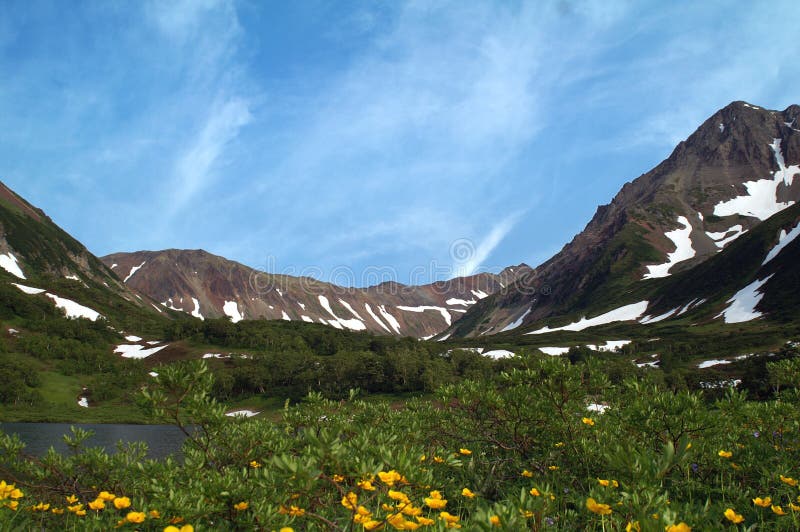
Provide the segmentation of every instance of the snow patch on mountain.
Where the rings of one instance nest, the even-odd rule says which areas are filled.
[[[501,330],[501,332],[504,332],[515,329],[521,325],[523,321],[530,313],[532,310],[532,306],[522,314],[518,319],[511,323]]]
[[[225,315],[230,317],[232,322],[236,323],[245,319],[244,316],[244,312],[239,313],[238,304],[236,301],[225,301],[223,307],[223,311]]]
[[[737,224],[722,232],[706,232],[706,235],[713,240],[716,246],[721,250],[729,243],[735,240],[748,231],[741,226],[743,225]]]
[[[392,333],[389,329],[373,311],[371,307],[368,303],[365,303],[365,308],[368,313],[378,325],[382,327],[388,333]]]
[[[570,349],[570,347],[538,347],[538,349],[545,354],[551,356],[560,356],[567,353]]]
[[[401,310],[410,312],[421,313],[430,310],[436,311],[440,313],[444,319],[448,327],[452,324],[452,317],[446,308],[434,306],[418,306],[416,307],[400,306],[395,307]]]
[[[12,253],[9,252],[5,254],[0,254],[0,266],[9,273],[13,275],[22,280],[27,280],[21,268],[20,267],[16,258]]]
[[[515,353],[508,350],[500,349],[496,350],[493,350],[481,353],[486,357],[496,360],[500,359],[509,358],[515,355]]]
[[[653,317],[649,316],[651,315],[646,316],[639,320],[641,324],[645,324],[656,323],[664,320],[668,318],[673,315],[677,310],[678,312],[679,307],[677,307],[663,314]]]
[[[729,364],[732,362],[728,360],[720,360],[715,359],[709,360],[699,363],[697,367],[700,369],[704,369],[715,366],[720,365]]]
[[[664,235],[673,242],[676,248],[674,252],[668,254],[666,263],[658,265],[647,265],[648,271],[642,279],[649,279],[666,277],[670,275],[669,270],[677,263],[693,258],[696,254],[691,241],[690,235],[692,231],[692,227],[685,216],[678,216],[678,223],[684,227],[667,232]]]
[[[162,350],[167,347],[166,345],[157,347],[149,348],[149,349],[144,346],[136,344],[125,344],[119,345],[114,349],[115,353],[120,354],[123,358],[140,359],[146,358]]]
[[[489,294],[486,293],[480,290],[471,290],[471,292],[476,298],[481,299],[488,297]]]
[[[191,313],[192,316],[198,318],[202,320],[204,320],[203,316],[200,312],[200,305],[198,299],[191,297],[194,307],[194,308]]]
[[[290,317],[286,312],[285,310],[282,310],[282,314],[281,319],[285,321],[292,321]]]
[[[48,292],[46,296],[52,299],[57,307],[64,310],[68,318],[85,318],[95,322],[101,316],[97,311],[79,304],[71,300],[57,296]]]
[[[785,230],[781,230],[779,237],[778,243],[771,249],[762,263],[762,267],[774,258],[789,244],[800,235],[800,222],[794,228],[787,233]]]
[[[631,343],[631,340],[610,340],[602,344],[589,344],[585,346],[594,351],[607,352],[614,352]]]
[[[378,309],[381,315],[391,327],[395,330],[397,334],[401,333],[400,329],[400,325],[397,319],[386,310],[384,305],[379,305]]]
[[[751,283],[737,292],[732,298],[726,302],[731,304],[717,317],[724,316],[725,323],[739,323],[749,321],[761,317],[762,313],[754,309],[764,295],[758,291],[774,274],[772,274],[761,280],[756,280]]]
[[[344,319],[337,316],[333,310],[327,297],[320,295],[318,297],[320,304],[334,319],[327,321],[333,326],[339,328],[345,327],[345,328],[356,331],[366,330],[366,326],[361,319]],[[355,313],[350,307],[351,312]]]
[[[447,306],[448,305],[460,305],[467,306],[472,305],[476,303],[476,300],[467,300],[456,298],[451,298],[446,301]]]
[[[769,146],[773,150],[778,170],[773,173],[773,178],[744,182],[748,194],[740,196],[721,202],[714,207],[714,214],[718,216],[727,216],[736,214],[755,217],[762,221],[794,204],[794,201],[780,202],[777,197],[778,187],[782,185],[788,187],[792,185],[795,175],[800,174],[800,166],[794,165],[787,167],[781,149],[781,139],[775,138]]]
[[[131,342],[138,342],[142,341],[142,338],[134,335],[127,335],[129,336],[125,336],[125,340]]]
[[[349,312],[359,320],[364,321],[363,319],[354,309],[349,303],[340,298],[339,301]]]
[[[623,321],[636,320],[642,316],[646,310],[649,303],[648,301],[643,301],[626,305],[589,319],[583,317],[578,321],[564,326],[552,328],[548,326],[525,334],[541,334],[558,331],[581,331],[585,329],[614,322]]]
[[[45,290],[15,283],[11,283],[23,292],[29,295],[37,295],[45,292]]]
[[[305,315],[301,315],[301,320],[305,322],[312,323],[313,323],[313,319],[310,317]]]
[[[139,270],[145,265],[146,261],[143,261],[139,266],[135,266],[131,268],[130,272],[126,278],[122,281],[125,283]]]

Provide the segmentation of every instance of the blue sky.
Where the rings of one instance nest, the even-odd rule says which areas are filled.
[[[418,282],[526,262],[534,266],[559,251],[624,184],[653,167],[715,110],[736,99],[779,110],[799,101],[800,71],[796,66],[798,2],[653,2],[637,1],[467,2],[323,1],[275,2],[220,0],[116,2],[44,2],[27,0],[0,2],[0,178],[98,254],[146,249],[202,248],[255,267],[359,285],[373,268],[394,268],[399,282]]]

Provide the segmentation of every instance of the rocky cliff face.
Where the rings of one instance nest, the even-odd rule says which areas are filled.
[[[460,319],[472,305],[514,281],[531,269],[524,265],[508,269],[498,275],[483,274],[420,286],[408,286],[395,283],[385,283],[362,289],[346,288],[308,278],[268,274],[201,250],[168,250],[113,254],[102,259],[126,285],[155,299],[164,307],[182,311],[200,318],[228,316],[234,321],[245,319],[279,319],[320,323],[343,329],[426,338],[438,334]]]
[[[792,105],[782,112],[768,110],[743,102],[734,102],[711,116],[661,164],[623,187],[609,205],[601,206],[585,229],[552,258],[520,278],[510,289],[483,300],[447,332],[463,336],[495,333],[562,315],[606,307],[644,283],[686,270],[712,257],[757,225],[800,199],[800,167],[800,125],[798,121],[800,106]]]

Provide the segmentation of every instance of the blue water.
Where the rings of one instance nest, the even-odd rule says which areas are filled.
[[[71,435],[70,427],[74,426],[93,431],[94,435],[85,442],[85,447],[103,447],[110,453],[117,452],[117,443],[143,442],[147,445],[149,458],[157,459],[172,455],[180,458],[180,450],[186,436],[176,427],[167,425],[91,424],[45,423],[0,423],[0,431],[9,434],[17,434],[26,445],[25,453],[42,457],[51,446],[61,454],[70,451],[63,439],[63,435]]]

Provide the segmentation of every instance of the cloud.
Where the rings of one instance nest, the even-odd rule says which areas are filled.
[[[486,271],[486,261],[495,249],[515,226],[520,218],[520,212],[506,218],[495,224],[487,235],[475,247],[470,240],[461,240],[454,242],[451,248],[451,255],[454,260],[452,277],[457,277],[473,275],[481,270]]]
[[[241,128],[253,120],[248,104],[245,100],[236,97],[214,104],[206,119],[203,127],[197,134],[192,143],[177,159],[169,197],[170,217],[182,210],[209,182],[213,177],[213,168],[226,146],[236,138]]]

